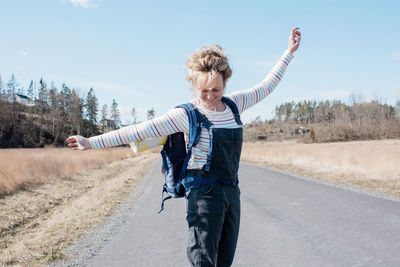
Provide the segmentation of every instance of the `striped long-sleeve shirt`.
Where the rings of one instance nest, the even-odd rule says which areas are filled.
[[[97,136],[89,138],[93,149],[116,146],[150,138],[166,136],[178,132],[183,132],[187,135],[189,126],[187,114],[183,108],[174,108],[158,117],[136,125],[129,126]],[[240,114],[244,111],[262,100],[272,92],[282,78],[287,66],[294,56],[286,50],[283,55],[261,83],[249,89],[236,92],[226,96],[234,101],[238,108]],[[201,134],[199,143],[193,148],[191,158],[188,165],[188,169],[201,169],[207,160],[207,155],[209,147],[209,135],[206,129],[203,129]],[[219,112],[210,110],[197,106],[201,113],[207,116],[210,122],[212,122],[215,128],[237,128],[239,127],[235,121],[232,112],[227,105],[225,111]]]

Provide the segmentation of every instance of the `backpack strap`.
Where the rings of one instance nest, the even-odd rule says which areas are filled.
[[[187,154],[184,160],[184,161],[179,177],[183,179],[185,177],[186,173],[187,166],[191,156],[193,146],[197,145],[200,139],[201,131],[201,127],[202,115],[194,105],[194,104],[189,102],[189,103],[182,104],[177,106],[176,108],[183,108],[186,112],[188,116],[189,126],[189,140],[187,144]]]
[[[169,199],[172,198],[171,193],[174,194],[176,189],[183,185],[183,181],[186,175],[187,166],[192,154],[192,148],[197,145],[200,139],[201,131],[201,127],[202,115],[194,105],[193,103],[187,102],[189,103],[182,104],[175,107],[176,108],[183,108],[186,112],[188,117],[189,127],[189,135],[188,133],[189,140],[186,146],[186,155],[182,164],[181,169],[179,173],[178,180],[181,182],[177,184],[175,188],[170,188],[164,183],[162,194],[162,199],[161,208],[159,213],[163,210],[164,206],[164,202]],[[168,196],[164,198],[164,192],[168,192]]]

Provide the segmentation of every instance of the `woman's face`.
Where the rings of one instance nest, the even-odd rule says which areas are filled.
[[[199,85],[197,89],[201,103],[202,105],[208,109],[214,110],[215,109],[220,105],[221,101],[224,91],[224,85],[222,75],[218,72],[216,82],[211,86],[210,87]]]

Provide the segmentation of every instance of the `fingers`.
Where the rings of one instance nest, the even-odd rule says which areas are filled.
[[[294,38],[295,37],[301,36],[301,34],[298,30],[300,29],[297,27],[296,27],[292,29],[291,32],[290,37]]]
[[[76,137],[77,136],[71,136],[67,138],[66,141],[68,144],[69,142],[68,147],[71,147],[73,151],[74,150],[78,150],[78,141]]]
[[[297,27],[293,27],[289,36],[289,41],[288,46],[289,52],[294,53],[299,47],[301,39],[301,32],[298,30],[301,28]]]
[[[78,136],[76,135],[74,135],[69,137],[65,140],[69,143],[73,143],[78,141]]]
[[[85,138],[79,135],[75,135],[67,138],[66,141],[68,143],[68,147],[72,148],[72,150],[84,150],[91,149],[91,146],[89,141]]]
[[[65,140],[69,143],[74,143],[78,141],[74,138],[70,137]]]
[[[301,32],[298,31],[298,29],[300,28],[296,27],[291,30],[291,33],[289,37],[290,43],[291,41],[294,46],[298,46],[301,39]]]
[[[292,29],[291,32],[293,35],[299,28],[300,27],[296,27]]]

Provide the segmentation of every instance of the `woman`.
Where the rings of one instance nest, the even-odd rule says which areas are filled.
[[[205,180],[209,178],[217,179],[221,183],[203,184],[195,189],[191,190],[187,198],[187,220],[189,228],[189,238],[187,252],[188,260],[192,266],[230,266],[233,261],[239,231],[240,213],[240,191],[237,184],[237,175],[243,138],[240,117],[234,115],[229,107],[222,98],[226,84],[232,73],[227,58],[224,54],[222,48],[216,45],[212,45],[198,50],[188,58],[186,65],[188,69],[187,79],[191,82],[194,98],[193,102],[198,110],[204,115],[212,130],[202,129],[199,143],[193,148],[187,171],[187,177]],[[81,136],[72,136],[67,139],[69,146],[76,150],[96,149],[106,147],[116,146],[150,138],[166,136],[178,132],[188,133],[188,120],[186,112],[181,108],[175,108],[157,118],[135,125],[129,126],[104,134],[89,138],[85,138]],[[290,33],[288,48],[271,71],[261,83],[250,89],[236,92],[226,96],[235,103],[240,113],[259,102],[272,92],[281,79],[286,67],[293,57],[293,53],[298,49],[301,39],[301,35],[297,28],[293,28]]]

